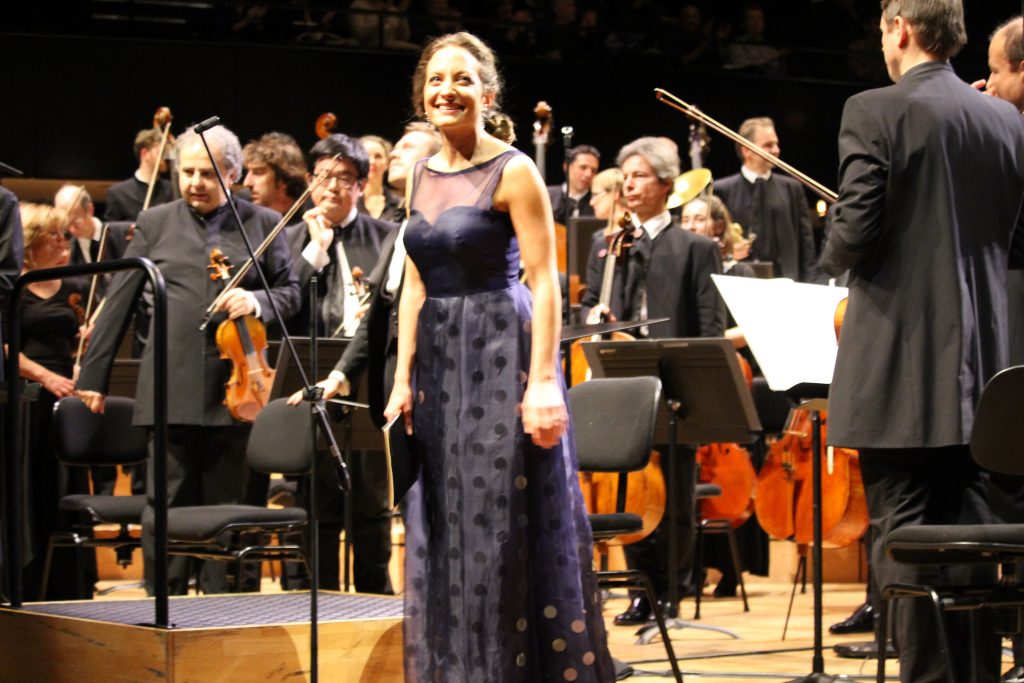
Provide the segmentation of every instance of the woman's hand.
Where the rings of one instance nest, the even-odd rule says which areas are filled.
[[[607,305],[599,303],[589,310],[585,323],[590,325],[599,324],[605,321],[612,322],[618,321]]]
[[[46,371],[39,380],[44,388],[58,398],[69,396],[74,392],[75,382],[71,379],[50,371]]]
[[[412,414],[413,406],[413,399],[411,387],[408,382],[400,382],[396,381],[387,406],[384,412],[385,419],[389,422],[394,418],[403,414],[407,434],[413,435],[413,418]]]
[[[529,381],[524,395],[521,410],[524,432],[530,434],[533,442],[543,448],[551,448],[558,444],[568,425],[568,414],[560,387],[554,379],[539,382]]]

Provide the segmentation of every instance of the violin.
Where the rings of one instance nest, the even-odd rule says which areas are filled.
[[[611,294],[617,261],[635,244],[635,240],[639,235],[639,231],[633,228],[631,213],[627,210],[622,214],[616,226],[614,219],[614,214],[610,215],[604,237],[607,243],[606,256],[598,304],[610,309]],[[592,337],[575,341],[570,348],[572,375],[571,380],[572,386],[581,383],[591,378],[592,372],[581,345],[586,341],[599,341],[601,336]],[[615,341],[632,341],[635,337],[625,332],[613,332],[609,338]],[[617,204],[620,186],[613,190]]]
[[[268,403],[275,372],[267,363],[267,338],[265,326],[255,316],[247,315],[223,321],[216,330],[216,342],[221,358],[232,361],[232,372],[226,385],[226,394],[224,402],[233,418],[245,422],[252,422],[261,409]],[[226,283],[229,279],[231,266],[227,257],[215,247],[211,252],[208,267],[211,280]]]

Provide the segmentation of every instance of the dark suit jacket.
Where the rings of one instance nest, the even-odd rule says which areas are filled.
[[[947,63],[929,62],[909,70],[897,85],[861,93],[846,101],[840,133],[840,197],[830,213],[830,232],[822,254],[822,268],[834,275],[850,268],[849,295],[829,404],[829,442],[840,446],[880,448],[935,447],[968,443],[979,396],[986,381],[1007,363],[1006,283],[1008,250],[1024,192],[1024,135],[1019,114],[1009,103],[979,94],[959,79]]]
[[[803,186],[797,181],[779,172],[773,172],[765,185],[763,204],[759,205],[755,197],[755,186],[738,173],[716,181],[714,191],[726,204],[735,220],[742,225],[745,233],[755,232],[758,236],[752,247],[751,258],[776,263],[775,276],[788,278],[802,282],[823,282],[824,278],[818,266],[810,211]]]
[[[0,361],[3,361],[2,346],[7,337],[7,317],[11,294],[16,280],[20,275],[23,262],[23,232],[17,196],[0,186]],[[0,363],[0,380],[3,380],[3,367]]]
[[[562,185],[553,185],[547,187],[555,222],[565,225],[567,224],[566,211],[566,205],[569,200],[567,194],[564,193]],[[590,204],[592,195],[589,190],[579,201],[579,216],[594,216],[594,211]]]
[[[639,317],[641,290],[647,290],[647,318],[669,317],[670,321],[650,326],[649,337],[656,338],[698,337],[721,337],[725,328],[725,308],[709,275],[721,273],[721,259],[718,246],[710,239],[683,229],[674,221],[660,232],[653,242],[645,234],[616,265],[610,307],[619,320]],[[581,303],[585,311],[597,303],[606,257],[604,239],[595,239],[588,262],[587,291]]]
[[[384,289],[399,230],[394,230],[386,236],[381,246],[380,257],[367,279],[373,291],[369,310],[360,323],[355,334],[334,369],[343,373],[355,385],[367,369],[368,391],[371,417],[377,426],[384,426],[383,412],[393,384],[395,364],[397,356],[398,320],[398,304],[401,294],[401,283],[394,295],[385,294]]]
[[[103,217],[103,221],[135,221],[142,209],[148,186],[133,176],[110,187],[107,192],[106,205]],[[151,199],[150,208],[170,202],[174,199],[171,185],[169,181],[158,177]]]
[[[183,199],[143,212],[124,257],[148,257],[160,270],[166,282],[168,304],[169,424],[221,426],[236,424],[223,404],[224,386],[229,374],[229,363],[220,359],[215,342],[216,329],[225,316],[217,314],[204,332],[198,330],[206,308],[220,291],[220,284],[210,280],[207,268],[210,246],[205,223],[196,217]],[[100,315],[79,377],[78,388],[107,392],[110,369],[143,278],[139,272],[120,273],[111,284],[105,308]],[[292,271],[291,256],[283,236],[279,236],[259,259],[282,317],[292,315],[299,307],[299,288]],[[136,399],[135,422],[144,426],[153,424],[153,393],[154,343],[148,343],[143,354]],[[237,199],[239,213],[252,244],[260,244],[280,218],[277,213]],[[247,261],[245,246],[232,218],[228,216],[220,228],[217,244],[236,268]],[[253,268],[240,283],[242,288],[254,291],[264,322],[274,321],[273,310]]]
[[[106,222],[108,227],[108,234],[106,251],[102,260],[111,260],[121,258],[126,250],[129,242],[128,236],[134,221],[116,221],[112,222]],[[83,254],[78,240],[72,237],[71,246],[70,264],[75,265],[87,262]],[[99,241],[101,235],[95,234],[95,240]]]
[[[376,219],[360,211],[352,223],[344,228],[343,232],[346,256],[351,267],[359,267],[368,274],[376,264],[384,238],[397,228],[396,224]],[[287,327],[291,334],[308,335],[310,318],[307,286],[315,271],[312,265],[300,255],[309,241],[306,223],[297,223],[285,229],[286,239],[292,255],[295,271],[302,293],[301,310],[288,322]],[[328,266],[318,274],[318,308],[323,301],[323,297],[334,295],[329,289],[331,279]],[[320,334],[326,334],[322,314],[318,314],[318,329]],[[331,249],[335,248],[332,241]]]

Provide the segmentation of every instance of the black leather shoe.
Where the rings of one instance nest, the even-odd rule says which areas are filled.
[[[614,618],[614,624],[620,626],[629,626],[645,624],[651,616],[651,608],[650,604],[645,596],[641,595],[633,598],[628,609]]]
[[[830,626],[829,633],[836,634],[867,633],[873,632],[874,626],[875,610],[870,602],[866,602],[861,605],[846,619]]]

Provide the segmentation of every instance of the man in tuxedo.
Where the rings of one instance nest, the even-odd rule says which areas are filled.
[[[966,41],[961,0],[887,0],[882,3],[882,50],[893,86],[862,92],[846,101],[839,137],[840,195],[829,216],[830,231],[822,255],[822,268],[833,276],[849,271],[849,298],[829,400],[829,443],[858,449],[874,536],[872,565],[879,590],[889,583],[944,585],[994,582],[994,570],[958,565],[925,568],[893,562],[884,551],[884,539],[892,530],[914,525],[988,523],[991,519],[981,474],[968,449],[977,402],[987,380],[1007,364],[1006,278],[1008,258],[1024,240],[1016,226],[1024,192],[1024,140],[1019,111],[1004,101],[981,96],[958,78],[948,62]],[[948,680],[942,659],[934,656],[937,623],[926,600],[902,600],[894,605],[894,640],[899,650],[901,680],[923,683]],[[951,641],[973,648],[973,656],[956,657],[959,678],[990,681],[999,679],[1000,643],[988,611],[946,616]]]
[[[368,283],[373,293],[368,310],[346,350],[326,379],[318,383],[324,389],[324,398],[352,393],[353,386],[366,373],[371,418],[377,426],[384,426],[383,412],[392,387],[397,351],[398,302],[400,298],[406,254],[402,240],[406,223],[403,219],[399,229],[387,235],[382,244],[380,256],[370,273]],[[386,573],[391,550],[390,537],[391,516],[385,504],[386,499],[387,471],[381,466],[383,459],[379,453],[372,453],[367,461],[362,461],[353,478],[353,510],[356,515],[353,543],[357,560],[355,564],[356,584],[358,589],[361,575],[368,575],[366,581],[377,581],[375,577]],[[436,129],[415,121],[407,126],[405,135],[397,142],[391,153],[388,171],[389,183],[405,201],[408,178],[416,161],[431,156],[440,149],[441,141]],[[339,500],[338,488],[326,480],[317,493],[322,499]],[[289,399],[294,405],[302,401],[301,391]],[[338,534],[335,529],[331,534],[336,548]],[[337,576],[336,552],[333,573]]]
[[[303,223],[288,227],[286,235],[295,258],[295,270],[304,292],[311,277],[318,273],[319,306],[314,316],[320,333],[330,337],[353,338],[365,311],[365,293],[356,291],[354,268],[368,274],[377,262],[384,243],[393,241],[397,226],[358,211],[356,207],[368,174],[369,160],[362,143],[344,134],[334,134],[317,142],[309,152],[310,183],[320,175],[328,177],[311,192],[314,207],[303,215]],[[350,472],[353,480],[352,509],[354,522],[351,542],[354,554],[353,577],[357,592],[393,593],[388,572],[390,553],[390,514],[386,501],[386,467],[382,453],[353,451]],[[339,548],[344,519],[345,497],[337,487],[332,468],[325,454],[318,481],[320,565],[320,588],[337,590],[340,586]],[[304,299],[301,311],[289,328],[296,334],[308,333],[310,314],[308,300]],[[309,493],[300,485],[300,498],[305,499]]]
[[[103,217],[103,221],[135,221],[138,215],[142,211],[150,180],[156,167],[158,175],[167,170],[166,156],[158,159],[162,135],[162,131],[156,127],[140,130],[136,136],[133,148],[134,154],[138,161],[138,167],[132,177],[109,187],[107,194],[106,207]],[[155,183],[149,206],[153,207],[174,200],[171,182],[158,176]]]
[[[563,163],[563,170],[567,180],[559,185],[552,185],[547,187],[554,218],[557,223],[567,225],[570,218],[580,216],[593,216],[593,209],[590,204],[591,192],[591,184],[598,171],[600,162],[600,153],[595,147],[588,145],[578,145],[570,150],[567,163]]]
[[[378,258],[384,238],[398,226],[392,223],[376,219],[357,210],[357,204],[367,178],[369,161],[362,143],[344,134],[333,134],[316,143],[310,151],[308,182],[325,175],[327,179],[317,184],[310,194],[314,207],[303,214],[303,223],[290,226],[285,232],[293,254],[296,273],[303,291],[314,274],[318,276],[318,311],[311,317],[308,299],[304,295],[301,311],[290,321],[288,329],[294,334],[308,334],[311,318],[317,321],[318,334],[329,337],[352,337],[363,312],[363,285],[356,276],[356,269],[368,274]]]
[[[254,268],[224,298],[218,313],[204,332],[199,329],[207,305],[221,292],[221,283],[211,281],[208,270],[212,248],[219,248],[236,267],[246,261],[248,252],[200,137],[190,130],[177,139],[181,199],[142,213],[124,257],[147,257],[159,267],[167,283],[168,355],[168,493],[170,506],[244,502],[254,499],[245,453],[250,425],[234,420],[224,403],[225,387],[232,367],[221,359],[215,341],[217,327],[226,320],[252,314],[268,324],[276,320],[272,298],[282,319],[292,315],[299,307],[299,293],[286,240],[281,235],[265,252],[259,261],[271,288],[269,294],[262,290]],[[115,277],[109,289],[106,305],[100,315],[79,378],[77,395],[95,412],[102,412],[113,358],[144,276],[131,270]],[[204,134],[228,186],[237,180],[242,168],[241,147],[235,134],[218,125]],[[148,344],[143,355],[136,396],[135,424],[151,427],[154,421],[153,390],[154,344]],[[235,201],[246,232],[253,243],[260,244],[280,219],[278,214],[240,199]],[[199,584],[206,593],[226,592],[229,586],[224,562],[204,562]],[[144,519],[143,548],[148,589],[153,590],[153,564],[152,511],[148,509]],[[172,593],[185,593],[188,581],[184,557],[172,559],[169,573]]]
[[[270,132],[246,144],[243,150],[243,158],[246,171],[242,184],[249,189],[252,203],[266,207],[282,215],[286,213],[306,189],[305,164],[302,152],[295,140],[289,135],[277,132]],[[301,222],[301,213],[294,222]]]
[[[790,177],[773,171],[771,164],[743,146],[737,145],[737,150],[742,162],[741,171],[715,182],[715,192],[727,205],[734,219],[743,227],[745,235],[756,234],[758,239],[752,244],[751,256],[756,260],[773,263],[775,277],[784,277],[803,282],[822,282],[824,279],[817,265],[811,214],[802,184]],[[739,129],[739,134],[757,146],[776,156],[780,154],[779,142],[772,119],[765,117],[744,120]]]
[[[668,321],[639,329],[639,335],[653,338],[696,337],[719,337],[724,334],[725,324],[724,308],[710,275],[722,272],[718,245],[710,238],[682,229],[669,213],[666,203],[681,164],[675,147],[661,138],[645,137],[631,142],[620,150],[617,162],[624,176],[623,193],[638,232],[636,243],[617,263],[609,306],[597,310],[617,319],[642,319],[668,317]],[[645,571],[651,578],[668,614],[676,616],[679,605],[667,603],[670,582],[686,583],[668,575],[668,519],[664,518],[656,531],[643,540],[625,547],[629,566]],[[694,546],[695,466],[693,449],[677,449],[675,489],[678,495],[679,566],[683,571],[691,568]],[[595,241],[588,261],[587,292],[582,302],[584,309],[598,306],[597,294],[600,290],[607,250],[604,241]],[[628,610],[614,619],[617,625],[643,624],[651,616],[651,605],[640,595],[634,597]]]

